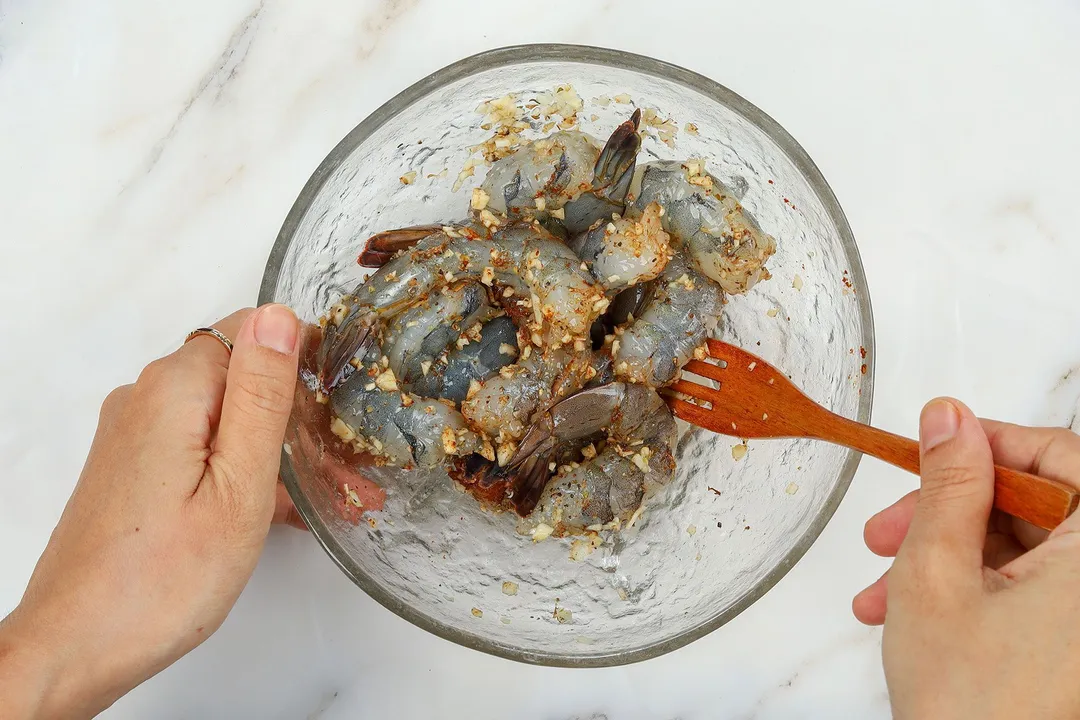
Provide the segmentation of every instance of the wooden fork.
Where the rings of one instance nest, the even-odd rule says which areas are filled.
[[[760,358],[733,345],[710,339],[707,353],[719,363],[691,359],[684,367],[684,372],[717,381],[721,387],[714,388],[681,379],[673,384],[670,389],[709,405],[696,404],[668,395],[666,399],[674,414],[685,421],[721,434],[742,438],[810,438],[823,440],[861,451],[916,474],[919,470],[919,448],[916,441],[852,421],[829,411],[809,398],[781,372]],[[995,508],[1045,529],[1053,529],[1073,512],[1080,501],[1080,493],[1063,483],[995,465]]]

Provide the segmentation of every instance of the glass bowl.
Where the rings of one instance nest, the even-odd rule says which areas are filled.
[[[282,477],[299,511],[328,554],[354,582],[384,606],[420,627],[459,644],[519,661],[560,666],[605,666],[640,661],[675,649],[718,628],[763,595],[800,559],[834,513],[858,466],[859,454],[820,442],[788,440],[751,441],[744,455],[740,441],[684,425],[677,452],[677,478],[646,503],[640,518],[581,559],[571,560],[572,539],[551,538],[537,543],[515,532],[515,515],[489,513],[443,474],[367,469],[361,475],[324,454],[319,406],[301,384],[282,457]],[[381,230],[463,217],[471,190],[483,179],[482,165],[455,193],[452,186],[475,146],[491,137],[476,109],[480,102],[517,92],[522,100],[569,83],[584,101],[579,127],[602,140],[636,107],[651,108],[678,125],[674,136],[647,126],[640,160],[705,158],[709,170],[733,189],[779,248],[768,266],[774,276],[742,296],[729,296],[718,337],[745,347],[781,368],[812,397],[836,412],[866,422],[870,415],[873,373],[873,326],[868,292],[855,241],[837,200],[806,152],[775,121],[738,95],[708,78],[654,59],[611,50],[569,45],[530,45],[493,50],[456,62],[413,85],[375,111],[337,145],[313,174],[289,213],[267,262],[259,302],[285,302],[310,324],[366,274],[355,260],[365,238]],[[371,509],[385,490],[383,509],[361,514],[344,499],[343,485],[349,483]],[[528,137],[547,134],[538,126]]]

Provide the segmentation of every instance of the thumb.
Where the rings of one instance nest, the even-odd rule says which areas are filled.
[[[904,549],[934,562],[948,563],[952,570],[982,570],[983,550],[994,493],[993,459],[989,443],[980,422],[966,406],[952,399],[936,399],[923,409],[920,421],[921,487]]]
[[[248,318],[239,331],[229,363],[220,422],[214,452],[209,461],[215,482],[227,486],[221,489],[241,498],[255,490],[255,497],[265,496],[269,507],[279,470],[280,450],[293,401],[298,361],[298,320],[290,309],[281,305],[268,305],[259,309]]]

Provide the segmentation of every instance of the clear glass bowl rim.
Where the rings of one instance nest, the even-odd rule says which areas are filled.
[[[681,84],[729,108],[764,132],[783,152],[810,184],[839,232],[860,313],[862,342],[867,351],[867,371],[862,383],[856,419],[864,424],[870,421],[874,382],[874,328],[870,296],[857,244],[844,213],[825,178],[803,148],[773,118],[730,89],[701,74],[653,58],[614,49],[570,44],[526,44],[503,47],[475,54],[447,66],[418,81],[380,106],[343,138],[324,159],[303,188],[284,221],[266,263],[259,294],[260,306],[274,300],[282,264],[297,228],[324,183],[356,147],[411,104],[431,92],[469,76],[498,67],[556,61],[600,65],[630,70]],[[296,508],[328,555],[353,582],[384,607],[420,628],[460,645],[519,662],[558,667],[605,667],[639,662],[676,650],[712,632],[741,613],[777,584],[809,549],[838,508],[860,463],[861,453],[850,451],[841,470],[839,481],[816,518],[779,563],[743,597],[722,612],[679,634],[634,650],[583,656],[525,650],[453,628],[391,596],[347,555],[301,491],[287,455],[282,451],[281,476]]]

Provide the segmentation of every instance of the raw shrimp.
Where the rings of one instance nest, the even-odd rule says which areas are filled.
[[[655,390],[639,385],[616,382],[581,392],[557,404],[537,419],[506,467],[517,475],[512,501],[518,513],[524,516],[537,509],[532,519],[547,523],[561,533],[609,522],[616,518],[626,521],[639,506],[646,489],[667,483],[673,477],[675,465],[673,451],[678,429],[665,403]],[[581,463],[564,464],[566,455],[578,452],[584,445],[588,451]],[[552,464],[562,465],[554,482],[548,485]],[[599,453],[593,444],[600,438],[606,441]]]
[[[606,312],[594,322],[590,334],[594,350],[600,349],[604,344],[607,336],[613,333],[615,328],[640,315],[641,308],[652,292],[652,282],[647,282],[631,286],[621,291],[613,297]]]
[[[506,288],[500,293],[507,298],[515,294],[531,309],[536,321],[533,332],[557,345],[585,337],[593,321],[608,305],[602,289],[572,251],[535,223],[517,223],[495,228],[491,234],[481,234],[472,224],[447,227],[417,243],[412,249],[388,261],[332,310],[319,355],[319,375],[324,387],[332,387],[379,317],[386,317],[428,295],[433,290],[463,278]]]
[[[473,384],[481,382],[493,376],[502,368],[515,362],[519,354],[517,329],[509,316],[501,316],[488,321],[480,328],[478,337],[455,349],[439,359],[410,384],[410,389],[415,393],[425,397],[446,399],[460,402],[464,400]]]
[[[378,270],[328,312],[316,361],[322,389],[330,394],[334,434],[356,449],[398,466],[446,467],[451,476],[480,501],[512,508],[532,526],[543,522],[557,535],[619,525],[634,516],[646,495],[674,477],[675,422],[656,389],[671,383],[719,322],[724,293],[743,293],[770,274],[764,267],[776,244],[700,160],[664,161],[637,167],[639,112],[635,112],[604,144],[580,131],[561,131],[522,146],[496,162],[472,196],[466,220],[446,225],[426,225],[387,231],[371,237],[357,260]]]
[[[646,301],[651,295],[652,283],[643,283],[628,288],[619,293],[613,298],[609,307],[603,317],[604,323],[609,323],[612,328],[622,324],[640,315],[641,309]]]
[[[524,433],[533,431],[535,417],[544,417],[551,407],[582,389],[605,385],[613,381],[610,356],[607,352],[571,351],[565,347],[539,355],[533,354],[518,364],[503,369],[498,376],[473,387],[461,409],[471,423],[496,439],[496,463],[473,458],[458,463],[451,474],[479,499],[498,504],[512,497],[526,497],[518,492],[523,484],[528,484],[525,476],[509,470],[506,466],[518,448],[516,440]]]
[[[470,429],[459,412],[450,405],[404,393],[397,386],[392,370],[380,361],[378,349],[374,348],[365,355],[365,363],[330,394],[330,405],[335,418],[330,428],[344,441],[352,444],[356,451],[368,451],[390,464],[408,466],[412,463],[428,469],[442,464],[451,456],[477,454],[494,457],[491,443]]]
[[[765,264],[776,248],[774,239],[762,231],[755,220],[744,210],[730,189],[713,176],[704,171],[704,161],[690,160],[685,162],[669,161],[654,162],[640,168],[634,184],[640,186],[636,195],[635,207],[642,210],[653,202],[659,203],[665,210],[662,220],[664,229],[674,236],[674,242],[682,244],[688,256],[701,272],[719,284],[724,291],[735,294],[744,293],[760,280],[770,277]]]
[[[357,263],[363,267],[376,268],[380,267],[393,258],[398,252],[406,250],[412,247],[421,240],[440,231],[443,226],[428,224],[395,229],[378,233],[370,237],[358,257]]]
[[[534,348],[515,364],[505,367],[496,375],[476,385],[462,404],[462,412],[474,426],[497,440],[501,462],[517,447],[512,441],[521,437],[530,426],[534,414],[582,388],[598,372],[593,364],[593,354],[587,346],[580,349],[568,345],[557,348],[551,347],[541,350]]]
[[[615,380],[613,368],[613,362],[609,353],[605,351],[600,351],[592,353],[592,358],[590,364],[591,369],[586,371],[588,375],[592,376],[584,385],[585,389],[608,384]]]
[[[631,119],[618,126],[602,149],[594,138],[579,131],[561,131],[523,146],[510,155],[494,162],[481,187],[489,198],[489,206],[494,210],[511,216],[547,214],[558,219],[570,235],[584,231],[597,220],[624,211],[626,198],[633,177],[640,140],[637,131],[641,112],[635,111]]]
[[[475,325],[492,317],[496,311],[489,302],[486,288],[478,282],[460,281],[444,288],[442,292],[435,292],[390,319],[383,334],[382,348],[398,381],[407,387],[425,375],[424,367],[429,368],[442,353]],[[438,397],[427,393],[419,394],[430,397]]]
[[[722,307],[722,293],[715,283],[689,266],[680,255],[676,255],[667,265],[660,277],[651,283],[651,293],[632,322],[621,333],[617,331],[611,348],[616,378],[657,387],[671,383],[682,366],[704,342],[706,337],[716,326]]]
[[[664,212],[660,205],[654,202],[647,205],[637,219],[620,216],[609,222],[600,224],[574,237],[567,245],[589,266],[592,273],[607,290],[616,291],[650,280],[658,276],[672,256],[669,234],[662,228],[662,216]]]
[[[462,413],[473,426],[495,441],[495,459],[477,454],[459,459],[448,468],[448,473],[479,501],[499,506],[515,496],[522,477],[504,467],[517,450],[517,440],[530,428],[534,416],[545,411],[560,400],[574,394],[605,369],[604,358],[588,350],[580,350],[567,346],[529,353],[530,345],[523,345],[522,358],[518,363],[502,368],[497,375],[471,386],[467,399],[462,403]]]

